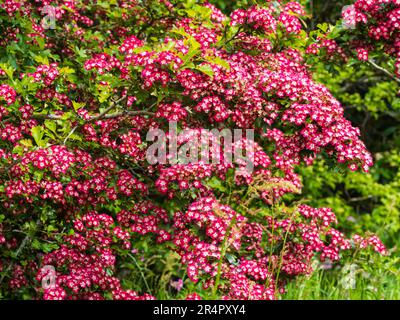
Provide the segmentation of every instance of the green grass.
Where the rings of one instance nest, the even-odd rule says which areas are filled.
[[[320,269],[316,271],[308,277],[304,276],[288,284],[286,293],[281,298],[285,300],[400,300],[400,272],[397,263],[397,259],[392,258],[381,264],[378,258],[377,261],[371,260],[369,264],[358,264],[355,269],[354,286],[345,286],[346,275],[343,271],[343,269],[329,270]]]

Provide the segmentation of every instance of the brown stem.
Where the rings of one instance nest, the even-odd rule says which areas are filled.
[[[397,82],[400,83],[400,79],[396,77],[396,76],[386,69],[376,64],[375,62],[370,59],[369,58],[368,63],[376,69],[382,72],[388,76],[388,77]]]

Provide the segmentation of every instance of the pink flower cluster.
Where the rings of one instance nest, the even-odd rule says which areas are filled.
[[[284,25],[288,33],[294,33],[298,34],[302,29],[302,27],[301,23],[298,18],[292,15],[285,12],[282,12],[279,17],[279,19],[278,21]]]
[[[65,146],[60,146],[56,145],[50,147],[46,149],[39,149],[35,151],[28,153],[21,159],[20,166],[13,167],[12,171],[16,176],[20,175],[25,171],[27,171],[27,166],[32,165],[37,168],[43,170],[45,169],[50,171],[56,177],[66,173],[70,167],[76,160],[74,154],[68,150]]]
[[[13,88],[6,84],[1,84],[0,87],[0,98],[6,102],[9,105],[13,104],[15,102],[16,98],[17,95],[15,90]]]
[[[1,6],[7,13],[11,18],[18,10],[19,10],[22,5],[21,1],[7,0],[2,3]]]
[[[261,29],[267,33],[271,33],[275,31],[277,26],[277,21],[272,14],[273,14],[273,9],[269,8],[265,8],[254,6],[247,10],[239,9],[235,10],[230,16],[231,20],[231,25],[248,25],[255,29]]]
[[[130,36],[125,39],[119,49],[121,53],[130,54],[132,54],[134,49],[135,49],[144,45],[143,41],[139,39],[135,36]]]
[[[359,60],[368,60],[368,56],[367,52],[371,50],[383,50],[396,59],[396,64],[400,64],[400,3],[396,0],[357,0],[353,5],[343,12],[343,18],[345,23],[351,26],[352,34],[354,38],[354,47],[358,54]],[[396,75],[400,76],[398,68],[395,68]],[[366,31],[368,36],[364,35]]]
[[[103,74],[110,71],[115,68],[119,68],[121,66],[121,62],[116,58],[105,53],[101,53],[103,54],[97,54],[95,55],[90,59],[85,62],[84,67],[87,71],[88,70],[96,69],[99,74]]]
[[[353,239],[354,243],[360,247],[361,249],[366,248],[370,246],[377,252],[378,252],[384,255],[388,253],[388,252],[385,246],[379,238],[375,235],[370,236],[367,238],[362,238],[362,237],[358,235],[354,235],[352,239]]]
[[[52,63],[49,65],[41,65],[37,67],[35,72],[26,75],[33,78],[35,82],[42,82],[45,86],[49,86],[53,84],[53,83],[59,75],[58,64],[56,63]]]
[[[253,6],[247,10],[239,9],[235,10],[231,15],[231,25],[247,25],[255,29],[261,29],[267,33],[272,33],[276,30],[278,23],[282,24],[288,33],[299,33],[302,28],[300,21],[297,16],[305,15],[304,9],[300,3],[296,2],[288,2],[282,6],[281,10],[282,10],[277,18],[275,16],[277,9],[272,6],[265,8]]]
[[[175,102],[171,104],[161,104],[158,106],[158,110],[155,115],[159,118],[164,118],[170,121],[176,122],[185,119],[187,115],[187,111],[183,108],[181,103],[177,102]]]
[[[44,289],[44,299],[52,300],[73,299],[85,299],[94,300],[105,299],[104,293],[111,293],[114,299],[129,300],[142,300],[153,299],[155,298],[147,294],[141,296],[131,290],[123,290],[119,280],[109,274],[115,272],[115,265],[116,257],[110,246],[114,243],[120,241],[120,236],[117,240],[113,239],[113,234],[119,234],[121,230],[117,227],[113,227],[114,221],[109,215],[93,212],[89,212],[81,218],[74,221],[75,234],[65,237],[65,244],[55,251],[45,256],[43,260],[43,265],[52,266],[64,271],[59,271],[54,274],[55,280],[53,287]],[[43,267],[37,274],[36,279],[41,282],[46,277],[52,276]]]
[[[324,54],[325,54],[327,58],[333,59],[337,57],[342,60],[347,61],[348,58],[346,54],[343,49],[337,44],[335,40],[331,39],[326,39],[318,37],[316,42],[315,42],[311,44],[307,47],[306,52],[308,54],[317,55],[321,53],[322,50]]]

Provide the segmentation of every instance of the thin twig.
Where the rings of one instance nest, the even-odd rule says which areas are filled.
[[[227,243],[230,235],[230,232],[235,224],[237,219],[236,215],[234,215],[231,220],[226,231],[226,233],[222,243],[221,246],[220,258],[218,262],[217,273],[215,282],[213,287],[212,294],[213,299],[216,299],[216,297],[218,289],[220,279],[222,270],[222,264],[228,247]]]
[[[15,160],[8,166],[0,167],[0,172],[8,172],[13,167],[17,164],[21,162],[22,160],[22,158],[20,158]]]
[[[91,117],[91,120],[89,121],[95,121],[102,118],[103,117],[110,111],[118,104],[127,98],[127,95],[126,95],[115,101],[112,101],[111,105],[101,113],[97,116]]]
[[[152,295],[151,290],[149,286],[143,273],[142,269],[133,255],[129,253],[128,256],[131,257],[135,264],[138,268],[142,278],[145,284],[149,294]]]
[[[139,110],[137,111],[125,111],[117,113],[111,114],[106,114],[104,111],[103,113],[96,116],[91,117],[85,121],[86,123],[95,121],[103,119],[107,119],[114,118],[122,116],[139,115],[147,115],[154,116],[153,112]],[[42,119],[59,120],[63,119],[63,116],[56,115],[52,114],[37,114],[33,117],[37,119]],[[110,111],[112,108],[108,107],[106,111]]]
[[[93,122],[99,120],[104,119],[117,118],[115,117],[134,115],[142,115],[140,114],[154,116],[154,113],[147,111],[143,110],[135,111],[125,111],[117,113],[111,114],[108,113],[114,108],[121,102],[127,99],[128,95],[125,95],[117,100],[113,101],[112,102],[109,107],[108,107],[103,111],[99,114],[95,116],[92,116],[85,120],[85,123]],[[35,114],[33,117],[37,119],[42,119],[59,120],[63,119],[64,115],[46,114]],[[76,126],[79,127],[80,125]]]
[[[386,69],[378,65],[373,61],[370,58],[367,62],[371,65],[376,69],[382,72],[392,79],[393,80],[399,83],[400,83],[400,79],[396,77],[396,76]]]
[[[127,98],[127,94],[119,99],[112,102],[109,107],[96,116],[92,116],[87,119],[82,123],[76,125],[67,136],[63,142],[64,146],[68,140],[75,131],[79,128],[88,123],[97,121],[103,119],[111,119],[120,117],[124,116],[141,115],[145,115],[154,116],[155,113],[145,110],[132,111],[124,110],[124,111],[111,114],[108,113],[117,106],[121,102]],[[63,115],[45,114],[37,114],[33,116],[37,119],[42,119],[59,120],[63,119]],[[154,106],[153,104],[150,108]]]
[[[30,235],[26,235],[18,248],[15,253],[14,258],[17,258],[21,252],[25,247],[30,239],[31,236]],[[11,262],[3,273],[0,279],[0,284],[2,283],[6,275],[10,271],[14,264],[14,262]],[[39,218],[36,222],[36,225],[39,226],[41,225]]]
[[[79,126],[80,125],[76,125],[70,132],[64,140],[63,143],[63,145],[65,145],[67,141]]]
[[[359,202],[367,200],[374,198],[374,196],[370,195],[369,196],[361,197],[351,198],[347,201],[350,202]]]
[[[154,116],[155,114],[155,113],[147,111],[142,111],[124,111],[119,113],[109,114],[102,117],[104,119],[108,119],[120,117],[124,116],[141,115],[145,115]],[[95,120],[91,119],[90,122]],[[97,120],[99,119],[95,119]]]

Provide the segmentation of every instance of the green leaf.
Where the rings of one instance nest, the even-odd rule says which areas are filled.
[[[42,243],[42,249],[45,253],[49,253],[53,251],[58,249],[59,247],[59,245],[55,243]]]
[[[82,137],[77,134],[73,133],[74,134],[70,134],[69,137],[70,140],[82,141]]]
[[[49,61],[47,57],[45,56],[41,56],[39,55],[34,57],[35,61],[41,64],[49,65]]]
[[[75,111],[76,111],[82,108],[87,104],[85,103],[81,103],[73,101],[72,100],[73,107]]]
[[[24,146],[28,147],[32,147],[33,146],[32,144],[32,140],[28,139],[22,139],[24,140],[20,140],[19,143]]]
[[[235,266],[238,266],[239,264],[238,259],[233,255],[229,253],[226,253],[225,255],[226,259],[230,262],[229,263]]]
[[[322,23],[324,24],[318,24],[317,27],[325,33],[326,33],[327,29],[328,31],[329,25],[326,23]]]
[[[35,171],[34,175],[35,179],[35,181],[39,182],[42,181],[44,173],[43,171]]]
[[[67,111],[69,112],[65,112],[61,117],[62,120],[66,120],[70,119],[74,117],[74,113],[71,111]]]
[[[225,60],[219,57],[207,57],[206,59],[210,62],[223,67],[228,70],[230,70],[230,66],[228,62]]]
[[[38,239],[34,239],[32,242],[32,248],[43,251],[43,252],[48,253],[53,251],[59,248],[59,246],[55,243],[40,242]]]
[[[185,7],[185,8],[189,8],[193,7],[196,2],[195,0],[187,0],[183,3]]]
[[[56,127],[57,127],[55,123],[56,122],[54,122],[50,120],[45,120],[45,124],[46,128],[47,128],[53,132],[56,133]]]
[[[33,240],[31,245],[33,249],[40,250],[41,248],[41,243],[36,239]]]
[[[223,185],[221,180],[216,177],[212,177],[212,178],[208,180],[206,184],[210,187],[214,189],[218,190],[222,192],[226,192],[228,190]]]
[[[49,225],[46,227],[46,231],[48,232],[57,231],[58,230],[55,226],[51,225]]]
[[[44,134],[44,130],[42,126],[36,126],[31,129],[32,138],[33,137],[35,141],[38,146],[43,146],[43,139],[42,141]]]
[[[66,75],[75,73],[75,70],[71,68],[67,67],[62,67],[64,68],[60,68],[59,71],[61,75]]]
[[[75,52],[80,58],[84,58],[86,59],[88,57],[86,53],[86,50],[85,49],[81,49],[77,47],[75,47]]]
[[[19,146],[14,147],[12,151],[13,154],[17,154],[21,156],[24,154],[24,148],[22,146],[18,145]]]
[[[13,80],[13,76],[14,70],[12,67],[7,64],[3,63],[0,63],[0,69],[2,69],[7,75],[9,79]]]
[[[189,50],[187,54],[183,56],[184,65],[192,59],[192,58],[200,53],[201,44],[192,36],[186,32],[183,28],[179,28],[181,29],[175,29],[171,31],[184,37],[185,39],[184,43],[188,45],[189,45]]]
[[[45,46],[45,39],[41,37],[35,37],[35,39],[39,45],[40,50],[44,50]]]
[[[196,69],[211,77],[215,76],[214,75],[214,72],[211,66],[209,65],[200,65],[202,66],[197,66]]]
[[[109,87],[107,86],[98,85],[97,87],[99,91],[98,98],[99,102],[102,103],[108,100],[112,94],[112,93]]]

